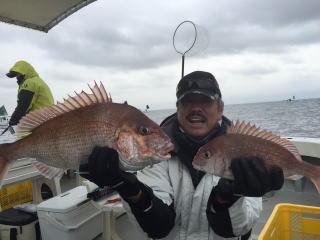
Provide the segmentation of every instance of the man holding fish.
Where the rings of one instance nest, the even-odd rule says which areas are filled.
[[[249,239],[254,223],[258,220],[262,207],[262,196],[269,191],[281,189],[284,181],[284,175],[281,168],[273,165],[267,167],[263,158],[255,156],[235,157],[227,163],[228,159],[223,156],[220,161],[204,161],[198,159],[211,159],[210,151],[202,148],[218,137],[226,135],[232,123],[223,114],[224,107],[220,90],[217,82],[214,76],[207,72],[197,71],[184,76],[178,84],[176,93],[177,99],[177,112],[163,121],[162,128],[169,137],[174,145],[174,149],[171,153],[172,158],[139,171],[136,176],[119,168],[119,154],[112,149],[96,147],[90,155],[88,163],[80,166],[80,171],[89,171],[84,177],[94,182],[100,186],[108,186],[118,191],[121,197],[125,200],[124,204],[130,217],[149,237],[159,239],[240,239]],[[238,148],[235,144],[232,148]]]
[[[114,103],[102,84],[95,83],[90,94],[83,91],[67,98],[64,102],[34,110],[21,119],[17,127],[17,133],[26,136],[11,143],[0,144],[0,188],[10,165],[20,158],[34,158],[33,163],[40,173],[49,178],[61,175],[66,169],[79,170],[85,177],[101,186],[108,186],[118,191],[125,201],[125,207],[140,228],[152,238],[175,239],[198,239],[249,238],[251,230],[261,211],[261,197],[269,191],[279,189],[283,185],[284,177],[296,179],[304,175],[313,182],[320,194],[320,167],[303,161],[293,143],[270,132],[243,122],[231,123],[223,114],[223,103],[219,86],[211,73],[197,71],[189,74],[182,78],[177,87],[177,113],[165,119],[161,127],[150,119],[139,110],[129,105]],[[136,176],[128,171],[142,170]]]

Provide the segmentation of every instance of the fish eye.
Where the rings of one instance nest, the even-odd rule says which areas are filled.
[[[207,159],[209,159],[211,156],[211,152],[209,149],[207,152],[206,150],[203,154],[203,157]]]
[[[143,126],[142,125],[139,129],[139,133],[142,135],[147,135],[151,134],[151,132],[150,128]]]

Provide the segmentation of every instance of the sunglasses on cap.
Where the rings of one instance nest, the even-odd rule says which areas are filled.
[[[201,79],[182,79],[179,83],[177,87],[176,95],[177,97],[177,101],[181,100],[183,97],[190,93],[196,93],[205,95],[209,97],[214,100],[215,99],[221,98],[221,93],[218,84],[216,80],[211,78],[205,78]]]

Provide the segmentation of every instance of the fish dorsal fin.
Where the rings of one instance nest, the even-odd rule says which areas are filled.
[[[57,102],[57,104],[42,108],[31,112],[22,118],[19,123],[17,128],[16,135],[19,135],[28,132],[30,132],[37,127],[47,121],[51,119],[59,116],[63,114],[80,108],[99,103],[108,102],[112,102],[111,96],[107,93],[101,81],[99,87],[95,81],[94,87],[92,88],[89,86],[93,94],[89,94],[83,91],[80,94],[75,92],[75,96],[73,97],[69,96],[63,103]]]
[[[302,161],[301,157],[296,147],[293,143],[286,139],[276,135],[270,131],[268,131],[259,128],[254,125],[251,125],[250,122],[246,123],[242,121],[237,120],[236,122],[232,122],[232,124],[228,127],[227,132],[227,134],[238,134],[243,135],[252,136],[271,141],[285,148],[293,154],[298,160]]]

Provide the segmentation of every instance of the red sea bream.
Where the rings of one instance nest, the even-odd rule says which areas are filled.
[[[288,140],[278,136],[269,131],[263,130],[248,123],[238,121],[229,127],[226,134],[213,139],[199,149],[193,161],[193,165],[196,169],[211,173],[224,178],[233,179],[233,175],[230,169],[230,165],[233,158],[256,156],[263,159],[267,166],[276,165],[282,168],[285,177],[295,179],[301,177],[302,175],[308,177],[316,186],[319,193],[320,193],[320,167],[313,165],[302,160],[300,155],[295,145]]]
[[[37,168],[46,176],[51,177],[61,174],[61,170],[70,169],[78,170],[80,162],[86,162],[94,146],[102,146],[112,148],[118,151],[120,158],[120,167],[125,170],[136,170],[141,169],[146,166],[170,158],[169,152],[174,148],[169,138],[156,123],[151,120],[139,110],[129,105],[113,103],[110,97],[106,92],[102,84],[96,85],[91,89],[93,94],[88,94],[84,92],[78,94],[74,97],[70,97],[63,102],[31,112],[27,115],[19,122],[17,134],[23,134],[30,133],[29,135],[13,143],[0,144],[0,181],[2,181],[10,163],[18,159],[27,157],[37,159],[34,163]]]

